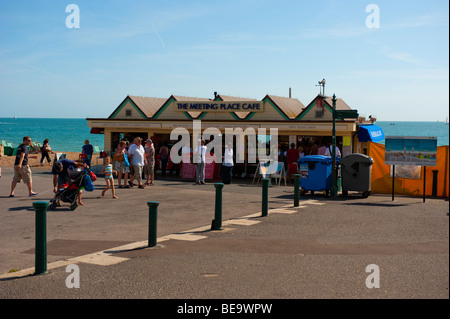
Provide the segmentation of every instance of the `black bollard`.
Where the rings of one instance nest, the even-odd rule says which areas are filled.
[[[300,187],[300,174],[294,174],[294,207],[298,207],[299,205]]]
[[[225,184],[221,183],[215,183],[214,185],[216,190],[215,205],[215,218],[212,222],[212,225],[211,229],[214,230],[221,230],[222,228],[222,190]]]
[[[268,189],[270,180],[267,178],[263,178],[262,181],[262,217],[264,217],[268,216]]]
[[[434,170],[431,172],[433,172],[432,189],[432,197],[437,197],[437,184],[438,176],[437,176],[439,171],[438,170]]]
[[[148,243],[148,247],[153,247],[157,245],[157,207],[159,206],[159,202],[155,201],[148,201],[147,204],[149,208],[149,220]]]

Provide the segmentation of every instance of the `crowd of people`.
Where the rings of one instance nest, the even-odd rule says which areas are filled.
[[[146,186],[154,186],[156,156],[159,158],[162,177],[166,176],[167,166],[170,160],[170,151],[167,145],[163,145],[156,151],[154,143],[151,139],[145,140],[136,136],[130,145],[126,140],[121,140],[116,149],[111,155],[105,154],[103,166],[101,172],[104,175],[106,186],[102,193],[102,197],[111,189],[113,199],[117,199],[114,176],[117,176],[117,188],[131,188],[136,186],[142,190]],[[317,155],[332,156],[332,144],[321,145],[316,141],[311,144],[302,144],[297,148],[293,142],[287,150],[278,144],[278,162],[283,162],[287,175],[287,180],[291,181],[294,174],[298,173],[300,159],[307,155]],[[71,183],[69,171],[91,166],[91,160],[93,153],[92,147],[87,139],[83,145],[80,160],[61,159],[52,165],[53,183],[53,192],[57,192]],[[14,175],[11,187],[10,197],[14,197],[15,186],[22,180],[27,185],[30,197],[39,194],[32,190],[32,183],[31,170],[28,164],[28,146],[31,142],[30,137],[26,136],[17,151],[14,168]],[[205,184],[205,168],[208,155],[205,140],[198,140],[198,147],[193,150],[184,146],[181,150],[182,161],[186,162],[192,159],[195,164],[195,184]],[[233,145],[225,145],[224,155],[222,161],[222,178],[225,184],[231,182],[233,163]],[[51,166],[51,160],[49,154],[51,150],[48,139],[45,139],[42,150],[41,166],[46,159]],[[171,162],[170,175],[174,169],[179,174],[182,163],[176,164]],[[340,149],[336,146],[336,156],[341,157]],[[79,194],[78,205],[84,205]]]
[[[131,188],[135,186],[142,189],[146,186],[154,186],[154,181],[156,158],[156,151],[152,139],[143,140],[139,137],[135,137],[130,145],[126,140],[121,140],[116,149],[111,155],[105,154],[101,174],[104,175],[106,186],[102,193],[103,197],[109,189],[112,193],[112,198],[117,199],[114,176],[117,177],[118,188]],[[91,167],[91,161],[93,153],[93,146],[86,140],[82,148],[79,161],[63,158],[58,160],[52,164],[50,157],[51,148],[46,138],[41,149],[42,156],[40,162],[43,166],[45,159],[52,167],[51,172],[53,176],[53,190],[55,194],[71,185],[71,172]],[[14,166],[14,173],[9,197],[14,197],[16,185],[22,181],[28,186],[29,196],[35,196],[39,194],[32,190],[32,176],[31,169],[28,163],[28,147],[31,143],[31,138],[27,136],[23,138],[23,142],[18,148]],[[196,166],[196,184],[205,184],[205,166],[206,150],[205,141],[202,140],[198,150],[193,153],[199,157],[199,162]],[[158,149],[158,158],[161,164],[162,176],[166,176],[167,168],[170,157],[170,150],[165,144]],[[180,171],[179,164],[171,163],[169,174],[174,170],[178,176]],[[186,162],[186,153],[190,160],[192,150],[182,149],[183,158]],[[78,199],[78,205],[83,206],[81,190]],[[228,159],[228,165],[232,160]]]

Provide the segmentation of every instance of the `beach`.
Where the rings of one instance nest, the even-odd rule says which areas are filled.
[[[44,163],[41,167],[40,163],[41,155],[40,153],[38,154],[29,154],[28,158],[29,162],[29,166],[33,168],[51,169],[51,168],[50,164],[49,166],[46,159],[44,159]],[[1,156],[0,159],[0,167],[13,167],[16,156]],[[66,158],[68,159],[75,160],[79,159],[79,152],[53,152],[49,155],[52,160],[52,164],[53,163],[56,153],[62,153],[66,154]],[[94,158],[99,155],[94,154],[93,157]]]

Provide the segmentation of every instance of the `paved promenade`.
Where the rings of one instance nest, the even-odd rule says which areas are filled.
[[[211,231],[211,222],[214,217],[215,189],[213,183],[194,186],[192,182],[173,180],[156,180],[155,186],[117,190],[118,199],[112,200],[110,190],[101,198],[106,181],[101,177],[95,182],[96,191],[83,193],[84,206],[71,211],[67,203],[53,211],[47,211],[47,236],[48,274],[34,276],[35,212],[31,203],[52,198],[52,175],[45,169],[33,169],[33,190],[40,193],[37,197],[29,197],[25,185],[18,184],[15,198],[8,198],[13,169],[3,167],[0,182],[0,299],[56,298],[211,299],[233,299],[388,298],[449,298],[449,202],[441,199],[426,199],[397,196],[393,202],[390,196],[372,195],[367,198],[355,196],[333,200],[319,194],[301,197],[299,208],[293,208],[293,187],[269,187],[269,216],[261,217],[261,187],[237,180],[223,188],[223,230]],[[158,245],[148,249],[148,201],[158,201]],[[80,288],[68,288],[65,281],[73,272],[66,272],[66,266],[78,265]],[[376,283],[378,278],[379,288],[368,288],[365,282]]]

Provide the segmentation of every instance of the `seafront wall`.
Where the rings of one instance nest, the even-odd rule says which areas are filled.
[[[385,146],[381,144],[372,142],[368,142],[368,155],[372,158],[374,162],[372,166],[371,183],[372,193],[392,194],[392,181],[390,165],[385,165]],[[426,183],[425,192],[426,196],[433,196],[433,171],[437,171],[437,197],[449,197],[449,146],[438,146],[436,155],[437,161],[437,166],[426,166]],[[420,174],[420,178],[402,178],[396,177],[394,181],[394,186],[395,194],[414,196],[423,196],[423,188],[424,168],[421,166]]]

